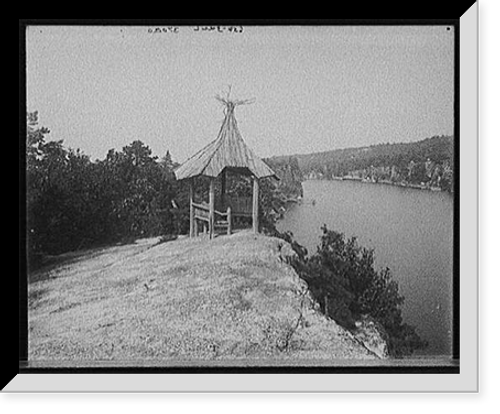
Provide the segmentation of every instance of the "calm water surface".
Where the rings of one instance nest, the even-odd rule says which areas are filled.
[[[307,248],[311,255],[315,252],[320,239],[322,225],[326,224],[329,229],[343,232],[347,237],[356,236],[360,245],[375,249],[375,263],[377,268],[389,266],[405,298],[403,313],[405,321],[416,327],[419,335],[429,341],[429,347],[421,353],[428,355],[451,355],[453,217],[453,198],[448,193],[417,190],[379,184],[373,184],[349,181],[330,181],[310,180],[303,183],[304,193],[303,203],[294,205],[278,225],[280,231],[291,230],[296,240]]]

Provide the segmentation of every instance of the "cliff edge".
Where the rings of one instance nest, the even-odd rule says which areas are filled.
[[[107,361],[135,365],[152,360],[156,365],[195,364],[217,361],[229,365],[240,362],[257,365],[298,365],[305,361],[333,364],[340,360],[378,359],[376,355],[365,347],[353,335],[319,312],[310,298],[306,285],[286,262],[286,257],[295,253],[284,240],[243,231],[229,236],[218,237],[211,241],[202,237],[194,239],[183,238],[165,243],[152,239],[125,246],[117,246],[68,255],[63,262],[31,275],[28,290],[28,342],[30,363],[69,363]]]

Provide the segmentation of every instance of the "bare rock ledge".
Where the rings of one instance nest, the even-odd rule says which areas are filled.
[[[165,243],[158,243],[158,239],[148,239],[134,244],[91,250],[72,255],[60,264],[30,275],[29,294],[29,358],[32,363],[89,364],[105,361],[120,364],[140,365],[153,362],[157,365],[203,364],[215,361],[227,365],[239,364],[262,365],[300,365],[309,361],[334,365],[342,361],[380,358],[350,333],[316,310],[305,284],[285,261],[286,256],[294,254],[290,246],[283,240],[243,231],[229,236],[218,237],[211,241],[202,237],[194,239],[182,238]]]

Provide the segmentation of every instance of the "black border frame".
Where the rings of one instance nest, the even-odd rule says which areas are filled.
[[[449,19],[289,19],[176,19],[172,20],[150,19],[19,19],[19,212],[19,344],[19,352],[18,365],[6,383],[2,380],[2,387],[17,374],[51,373],[72,374],[98,373],[103,374],[151,373],[160,374],[215,374],[275,374],[344,374],[400,374],[433,373],[460,374],[460,321],[459,317],[460,303],[459,297],[460,293],[459,243],[460,199],[460,152],[460,16],[475,2],[471,2],[457,18]],[[365,25],[369,26],[396,25],[407,26],[440,25],[454,27],[454,190],[453,265],[453,310],[452,323],[453,329],[452,352],[452,360],[450,365],[376,366],[330,366],[277,367],[272,366],[222,367],[217,366],[189,367],[108,367],[29,367],[28,357],[27,336],[28,331],[27,310],[26,224],[25,137],[26,133],[26,27],[39,25],[119,26],[128,25],[158,27],[196,25],[204,26],[215,25],[260,26],[335,25],[339,26]]]

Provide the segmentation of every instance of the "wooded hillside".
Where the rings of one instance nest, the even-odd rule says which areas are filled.
[[[435,136],[416,142],[388,144],[380,144],[366,147],[342,149],[294,156],[302,173],[304,178],[329,179],[340,177],[350,177],[374,181],[384,181],[398,183],[423,184],[429,186],[451,191],[453,186],[454,150],[454,138],[450,136]],[[271,158],[276,162],[283,162],[290,157],[283,156]]]

